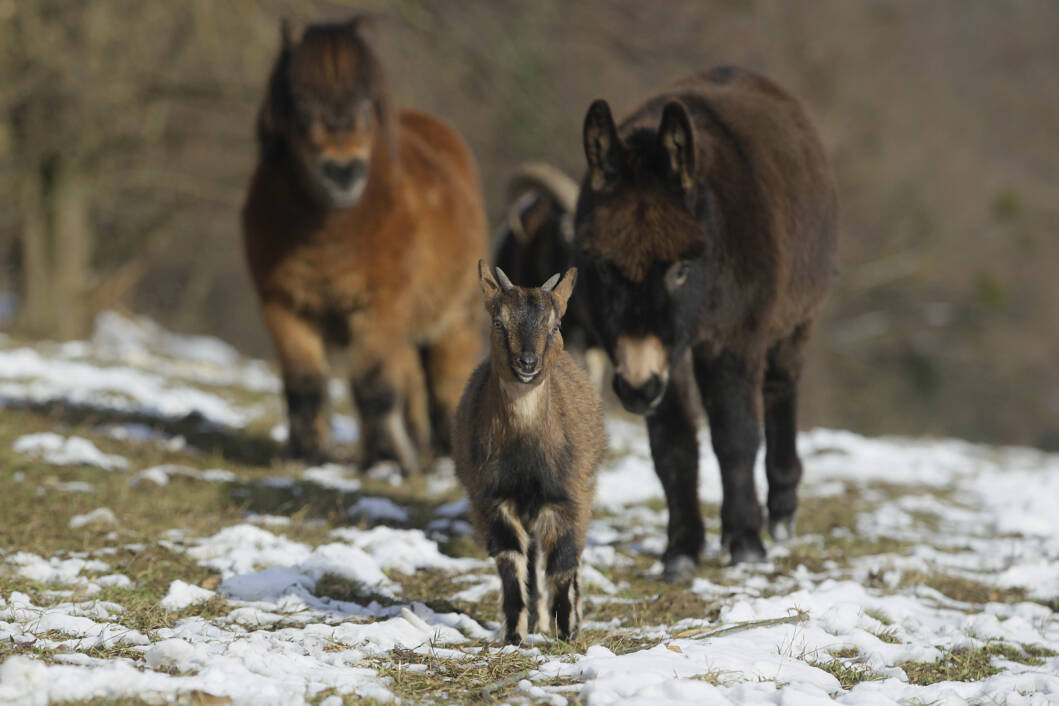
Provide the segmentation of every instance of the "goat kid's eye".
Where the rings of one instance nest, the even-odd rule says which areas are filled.
[[[551,333],[554,335],[558,334],[560,330],[560,326],[558,323],[553,326]]]
[[[498,329],[498,330],[503,328],[503,326],[502,321],[498,318],[497,318],[493,320],[493,324],[494,328]]]

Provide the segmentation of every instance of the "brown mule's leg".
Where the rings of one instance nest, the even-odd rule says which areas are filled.
[[[415,424],[409,425],[409,419],[417,419],[426,424],[426,399],[417,348],[408,343],[402,331],[390,328],[386,316],[357,314],[351,319],[352,386],[353,396],[360,419],[364,466],[369,466],[384,458],[393,457],[407,474],[420,471],[421,452],[413,431],[425,436],[426,432],[415,429]]]
[[[424,360],[430,397],[434,449],[438,455],[450,454],[450,442],[451,422],[464,388],[471,374],[480,361],[482,341],[477,321],[473,320],[453,327],[424,348]]]
[[[281,368],[289,423],[289,448],[292,456],[309,461],[320,461],[326,457],[329,441],[329,428],[326,411],[328,369],[323,338],[318,326],[278,302],[266,302],[263,307],[263,317],[275,344]]]

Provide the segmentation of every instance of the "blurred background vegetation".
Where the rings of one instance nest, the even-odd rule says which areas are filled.
[[[523,159],[547,159],[579,179],[584,168],[579,129],[589,101],[604,96],[622,113],[657,85],[689,71],[729,62],[762,71],[803,99],[831,154],[842,197],[842,275],[817,332],[805,381],[802,426],[827,425],[874,433],[950,434],[974,439],[1059,447],[1059,3],[1048,0],[991,3],[956,0],[785,3],[779,0],[580,0],[405,0],[366,2],[355,6],[386,14],[376,39],[398,101],[441,114],[461,130],[478,156],[493,224],[501,218],[504,180]],[[24,336],[67,338],[85,335],[97,311],[116,307],[148,315],[175,330],[216,334],[254,355],[271,355],[241,255],[237,213],[255,157],[252,123],[279,40],[278,18],[334,19],[350,15],[354,5],[304,0],[0,0],[0,326]]]

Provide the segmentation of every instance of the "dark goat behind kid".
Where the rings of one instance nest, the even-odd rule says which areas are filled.
[[[540,288],[517,288],[502,271],[479,262],[479,279],[491,320],[490,355],[471,375],[459,405],[453,431],[453,451],[457,474],[469,494],[472,523],[497,566],[502,583],[503,639],[517,645],[531,632],[548,632],[552,625],[563,640],[578,632],[581,616],[580,562],[593,502],[595,475],[605,452],[602,404],[584,369],[564,350],[560,324],[576,280],[576,268],[552,277]]]

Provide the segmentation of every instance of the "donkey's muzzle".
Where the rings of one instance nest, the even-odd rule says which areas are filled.
[[[613,378],[613,388],[616,395],[626,410],[635,414],[645,414],[656,406],[660,402],[665,390],[665,383],[659,375],[655,374],[646,380],[641,386],[634,387],[622,376],[616,373]]]

